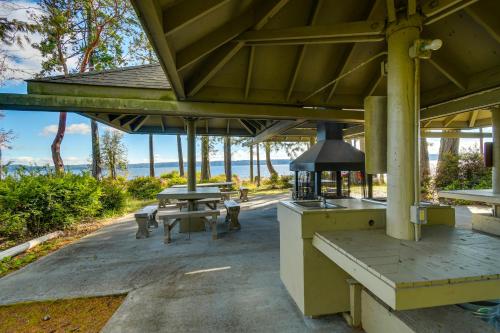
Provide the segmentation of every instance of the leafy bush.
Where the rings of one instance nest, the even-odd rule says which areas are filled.
[[[128,182],[128,192],[133,198],[140,199],[152,199],[156,198],[156,196],[163,188],[161,181],[157,178],[151,177],[138,177],[133,179]]]
[[[108,178],[110,179],[104,179],[101,183],[102,193],[100,198],[101,208],[101,214],[104,215],[120,213],[124,211],[126,207],[128,197],[126,180],[122,179],[115,180]]]
[[[79,175],[68,173],[62,175],[44,174],[20,174],[16,177],[10,176],[0,183],[0,235],[11,237],[16,237],[26,233],[36,235],[52,230],[63,229],[76,221],[96,216],[101,211],[101,205],[99,201],[101,194],[101,189],[98,182],[87,174]]]
[[[165,183],[166,187],[170,187],[174,185],[179,185],[186,184],[187,182],[187,178],[180,176],[179,172],[175,170],[169,173],[165,173],[160,176],[160,177]]]
[[[291,175],[285,175],[279,176],[278,174],[274,173],[270,175],[270,177],[263,180],[263,185],[271,189],[281,189],[293,187],[292,186],[290,182],[293,178]]]
[[[482,155],[478,152],[470,149],[456,156],[457,155],[446,154],[438,166],[435,178],[435,187],[439,190],[443,189],[447,190],[464,189],[478,189],[491,188],[492,174],[491,169],[485,167]]]

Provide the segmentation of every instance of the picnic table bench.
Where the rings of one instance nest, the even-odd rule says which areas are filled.
[[[156,221],[156,215],[158,211],[158,205],[150,205],[143,208],[135,213],[135,219],[138,226],[138,229],[136,233],[136,239],[140,239],[149,237],[149,227],[153,227],[157,228],[158,224]]]
[[[249,189],[245,187],[241,187],[239,188],[240,196],[240,200],[243,202],[248,201],[248,195]]]
[[[226,220],[224,221],[229,222],[229,230],[233,229],[237,229],[237,230],[241,229],[241,226],[238,218],[240,210],[240,206],[236,201],[232,200],[226,200],[225,202],[224,200],[224,205],[227,211]]]
[[[217,218],[220,214],[220,210],[204,210],[200,211],[185,211],[181,212],[177,211],[162,213],[158,218],[163,221],[165,238],[164,243],[171,243],[171,232],[180,219],[185,219],[207,217],[212,217],[209,221],[210,225],[211,225],[212,237],[213,240],[217,239]]]

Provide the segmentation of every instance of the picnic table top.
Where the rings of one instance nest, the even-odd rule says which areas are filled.
[[[216,182],[214,183],[201,183],[196,185],[198,189],[198,187],[224,187],[231,186],[235,183],[231,182]],[[170,188],[186,188],[187,186],[186,184],[182,184],[180,185],[175,185]]]
[[[221,198],[220,189],[217,187],[203,187],[199,188],[197,187],[195,191],[188,191],[187,187],[176,187],[178,188],[171,187],[160,192],[156,197],[160,200],[165,199],[196,200],[208,198]]]

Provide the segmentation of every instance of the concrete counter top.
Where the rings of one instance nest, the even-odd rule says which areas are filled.
[[[366,202],[360,199],[327,199],[327,203],[330,203],[344,207],[345,208],[308,208],[304,207],[294,204],[295,200],[289,200],[281,201],[279,204],[284,206],[302,215],[307,214],[327,213],[329,214],[342,213],[356,211],[360,211],[385,210],[386,206],[382,204],[376,203]]]

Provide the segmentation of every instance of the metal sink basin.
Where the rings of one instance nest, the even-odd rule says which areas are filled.
[[[304,208],[311,209],[337,209],[346,208],[343,206],[327,202],[325,205],[322,201],[316,200],[313,201],[294,201],[292,202],[293,204]]]

